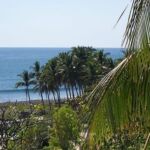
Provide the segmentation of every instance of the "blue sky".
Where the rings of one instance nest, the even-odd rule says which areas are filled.
[[[125,14],[115,29],[113,27],[117,20],[119,16],[125,7],[131,0],[0,0],[0,47],[70,47],[80,45],[98,47],[121,47],[121,42],[123,38],[123,34],[126,26],[127,21],[128,11]]]

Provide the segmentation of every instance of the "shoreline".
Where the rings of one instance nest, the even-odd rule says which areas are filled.
[[[11,105],[11,104],[15,105],[22,104],[29,104],[29,101],[24,100],[26,101],[22,100],[20,101],[10,101],[4,102],[0,102],[0,106],[7,105]],[[42,104],[41,100],[39,99],[35,99],[37,100],[31,100],[31,103],[35,105],[36,104]],[[64,98],[62,99],[61,100],[61,104],[65,103],[66,101],[66,99]],[[44,100],[45,105],[46,104],[49,104],[49,101],[48,100]],[[50,101],[52,104],[55,103],[54,100],[51,99]],[[56,102],[56,104],[57,104],[57,103]]]

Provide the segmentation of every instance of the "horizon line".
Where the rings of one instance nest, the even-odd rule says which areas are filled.
[[[20,46],[22,47],[16,46],[17,47],[11,46],[13,47],[7,46],[9,47],[3,46],[5,47],[0,47],[1,48],[71,48],[80,46],[78,47],[92,47],[97,49],[98,48],[117,48],[115,49],[123,48],[123,49],[126,47],[120,47],[122,46],[118,47],[99,47],[95,46],[97,47],[91,46],[87,46],[81,45],[83,46],[77,45],[79,46],[74,46],[66,47],[59,47],[61,46],[57,47],[53,46],[55,47],[46,47],[42,46],[44,47],[38,46],[40,47],[36,46],[38,47],[34,46],[36,47],[31,46],[31,47],[26,46],[28,47]]]

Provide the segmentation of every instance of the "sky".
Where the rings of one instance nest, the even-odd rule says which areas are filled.
[[[0,0],[0,47],[63,47],[82,46],[105,47],[121,47],[123,36],[127,22],[129,7],[118,24],[115,28],[113,28],[123,10],[130,1],[128,0]]]

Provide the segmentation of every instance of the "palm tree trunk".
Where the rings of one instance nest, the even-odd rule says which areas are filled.
[[[58,93],[58,97],[61,102],[60,90],[60,89],[59,87]]]
[[[40,91],[41,99],[41,101],[42,103],[44,109],[45,107],[43,96],[42,91]]]
[[[47,94],[49,106],[51,108],[50,96],[50,92],[48,90]]]
[[[73,84],[71,87],[73,99],[75,98],[74,93]]]
[[[48,99],[47,92],[45,92],[46,99]]]
[[[81,85],[81,87],[82,95],[84,93],[84,89],[85,89],[83,85]]]
[[[28,94],[29,102],[31,105],[30,93],[29,94],[29,90],[28,88]]]
[[[58,99],[58,103],[59,107],[61,106],[60,93],[58,90],[56,91]]]
[[[69,94],[68,96],[67,86],[65,85],[64,84],[66,93],[67,99],[68,101],[69,99]]]
[[[72,98],[71,91],[70,87],[68,85],[69,96],[70,94],[70,100]]]
[[[81,97],[82,94],[81,87],[80,83],[78,86],[79,88],[79,93]]]
[[[75,87],[76,91],[78,97],[79,96],[78,89],[75,83]]]
[[[27,93],[27,96],[30,104],[31,104],[29,91],[28,85],[26,89]]]
[[[53,97],[55,103],[56,105],[56,100],[54,91],[52,91]]]
[[[28,101],[27,96],[28,98],[27,89],[25,89],[26,95],[26,103]]]
[[[29,89],[27,86],[27,93],[29,101],[30,109],[32,114],[32,107],[30,98]]]

